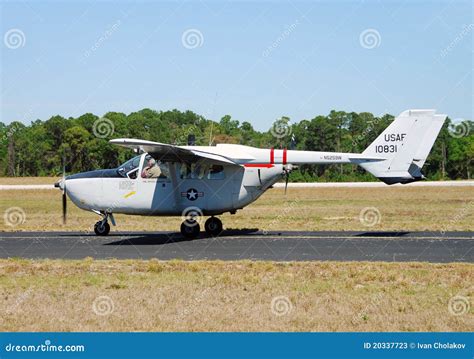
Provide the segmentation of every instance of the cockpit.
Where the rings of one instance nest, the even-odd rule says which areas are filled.
[[[121,165],[117,168],[117,172],[120,177],[132,179],[137,179],[139,175],[142,179],[159,179],[168,180],[171,178],[170,173],[170,163],[155,159],[147,153],[140,168],[140,166],[142,155],[134,157]],[[187,163],[181,162],[176,164],[176,168],[179,179],[199,179],[222,180],[225,178],[224,173],[224,169],[223,165],[198,163]]]
[[[155,160],[152,156],[146,155],[144,162],[143,168],[141,172],[141,178],[154,178],[165,179],[169,177],[169,167],[168,163],[160,161]]]

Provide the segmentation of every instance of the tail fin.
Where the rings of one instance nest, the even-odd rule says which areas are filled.
[[[408,110],[401,113],[377,138],[363,153],[363,155],[385,157],[384,161],[360,163],[360,166],[387,184],[403,183],[404,184],[423,179],[424,177],[420,171],[423,166],[447,116],[439,114],[435,114],[435,110]]]

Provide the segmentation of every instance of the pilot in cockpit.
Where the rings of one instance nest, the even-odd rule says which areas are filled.
[[[151,158],[148,161],[147,166],[143,168],[143,170],[141,174],[142,178],[156,178],[160,177],[161,173],[161,169],[160,168],[157,164],[155,159]]]

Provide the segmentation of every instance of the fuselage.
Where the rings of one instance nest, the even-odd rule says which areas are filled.
[[[181,215],[186,208],[197,207],[205,215],[213,215],[228,212],[233,213],[256,200],[288,171],[292,165],[304,164],[355,163],[373,160],[359,154],[307,151],[298,151],[282,149],[262,149],[242,145],[223,144],[215,146],[181,146],[181,148],[197,154],[197,160],[191,161],[185,159],[182,161],[168,160],[164,157],[154,159],[146,153],[137,156],[115,169],[91,171],[66,177],[67,193],[72,201],[80,208],[97,212],[148,215]],[[154,174],[144,173],[150,169],[150,159],[159,161],[159,169],[152,165]]]
[[[233,212],[244,207],[254,201],[276,182],[280,179],[284,171],[284,165],[268,161],[259,163],[250,163],[240,166],[223,164],[218,166],[205,163],[191,164],[172,162],[163,162],[161,167],[166,167],[166,173],[156,178],[148,178],[142,174],[147,164],[148,155],[145,153],[134,158],[135,164],[122,171],[123,166],[113,169],[91,171],[68,176],[65,181],[68,195],[74,204],[83,210],[141,215],[181,215],[186,208],[196,207],[205,215],[215,215],[227,212]]]

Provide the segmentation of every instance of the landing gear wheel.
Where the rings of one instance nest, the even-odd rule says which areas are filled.
[[[199,224],[196,220],[188,219],[184,221],[183,221],[180,228],[181,232],[181,233],[184,237],[189,239],[193,239],[198,237],[200,232],[200,226]]]
[[[110,230],[110,225],[105,221],[98,221],[94,226],[94,231],[96,235],[101,236],[105,236],[109,234]]]
[[[222,223],[220,219],[215,217],[211,217],[206,220],[205,225],[205,229],[206,233],[212,236],[217,236],[222,232],[223,228],[223,227]]]

